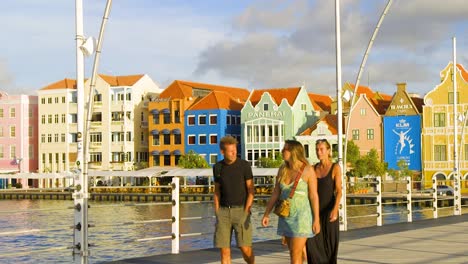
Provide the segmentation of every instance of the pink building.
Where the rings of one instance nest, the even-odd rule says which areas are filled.
[[[38,161],[37,157],[38,151],[37,147],[38,137],[38,103],[37,96],[23,95],[10,95],[0,91],[0,174],[22,172],[36,172],[38,168]],[[23,187],[31,186],[35,185],[31,179],[29,183],[22,183]],[[16,182],[14,180],[10,183],[14,186]]]

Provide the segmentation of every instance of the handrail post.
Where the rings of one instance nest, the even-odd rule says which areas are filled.
[[[377,184],[376,183],[377,191],[377,195],[376,199],[377,207],[377,226],[382,226],[382,180],[381,176],[377,176],[376,178]]]
[[[178,177],[173,177],[171,186],[172,188],[172,226],[171,224],[172,230],[172,234],[171,253],[174,254],[179,254],[180,249],[179,245],[180,241],[180,189],[180,178]]]
[[[438,218],[438,204],[437,187],[437,181],[435,177],[432,179],[433,183],[432,185],[433,191],[432,195],[433,197],[433,217],[434,219]]]
[[[406,177],[407,183],[406,197],[407,203],[407,220],[408,222],[412,222],[412,184],[411,177],[409,176]]]

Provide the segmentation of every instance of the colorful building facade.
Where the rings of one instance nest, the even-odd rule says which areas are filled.
[[[426,187],[431,187],[433,177],[440,181],[453,179],[454,172],[454,168],[458,167],[463,180],[468,178],[468,138],[466,135],[468,104],[468,74],[462,65],[457,64],[455,75],[453,72],[453,63],[449,63],[440,73],[441,83],[424,96],[423,117],[422,142],[423,159],[423,179]],[[454,116],[454,93],[453,80],[452,76],[455,76],[457,84],[457,95],[458,99],[457,106],[458,116]],[[455,122],[458,122],[458,147],[455,149],[454,128]],[[459,164],[455,164],[454,152],[457,152],[459,159]],[[461,186],[467,187],[466,182]]]
[[[208,164],[213,165],[219,160],[223,159],[219,146],[219,140],[223,137],[229,135],[237,139],[238,143],[238,153],[241,153],[240,145],[241,137],[241,110],[244,102],[240,102],[234,98],[227,92],[214,91],[190,107],[186,112],[185,132],[186,152],[192,151],[204,157]]]
[[[307,93],[305,87],[296,87],[292,88],[285,88],[258,90],[252,91],[248,100],[241,111],[241,118],[242,128],[241,135],[243,150],[241,156],[253,165],[257,167],[259,158],[264,157],[276,157],[280,152],[286,139],[292,139],[297,135],[315,122],[318,118],[319,113],[315,111]]]
[[[186,127],[189,127],[186,112],[190,107],[198,102],[208,95],[213,91],[225,92],[229,94],[236,100],[243,103],[247,98],[249,94],[248,90],[242,88],[230,87],[208,84],[177,80],[172,83],[156,98],[149,103],[150,120],[148,129],[151,136],[149,144],[149,166],[177,166],[179,157],[187,152],[186,147],[188,145]],[[204,133],[209,136],[209,125],[199,125],[198,118],[193,125],[193,128],[199,129],[196,134]],[[209,120],[201,118],[208,124]],[[196,137],[196,141],[201,139]],[[208,129],[206,133],[204,129]],[[195,110],[200,111],[201,109]]]
[[[38,139],[38,122],[37,118],[38,112],[38,105],[37,96],[23,95],[9,95],[5,92],[0,92],[0,173],[31,172],[36,172],[38,169],[38,149],[36,143]],[[18,180],[24,188],[36,186],[38,184],[32,181],[27,182],[22,182]],[[9,184],[16,184],[16,182],[7,182],[2,180],[0,188],[4,188]]]

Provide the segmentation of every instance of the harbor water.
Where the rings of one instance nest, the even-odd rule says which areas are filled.
[[[0,263],[80,263],[80,257],[72,255],[73,237],[73,201],[63,200],[0,200],[0,255],[4,255]],[[171,219],[171,208],[170,204],[98,202],[90,201],[89,222],[92,226],[89,230],[90,256],[89,263],[103,263],[109,261],[167,253],[171,252],[171,239],[155,240],[150,239],[162,236],[167,236],[171,234],[171,222],[156,223],[149,220]],[[202,219],[181,221],[181,234],[196,233],[201,232],[206,234],[196,236],[181,237],[180,251],[188,251],[212,247],[212,234],[215,222],[212,202],[181,204],[181,217],[206,217]],[[271,228],[262,228],[260,224],[264,209],[264,203],[255,203],[252,212],[252,222],[254,229],[254,242],[280,238],[276,234],[277,217],[272,215]],[[384,224],[388,224],[407,221],[406,206],[384,206],[384,213],[395,213],[384,216]],[[360,228],[376,225],[376,217],[360,217],[348,219],[348,229]],[[348,208],[348,216],[375,214],[376,210],[375,206],[364,206],[366,207]],[[413,213],[413,221],[432,218],[432,211]],[[50,251],[38,252],[33,251],[51,249]],[[439,216],[445,214],[440,211]]]

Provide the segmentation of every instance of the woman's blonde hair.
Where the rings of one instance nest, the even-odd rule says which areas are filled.
[[[303,165],[309,165],[309,163],[305,156],[305,151],[303,145],[299,142],[295,140],[286,140],[285,142],[285,146],[284,146],[291,154],[289,161],[285,160],[280,170],[280,180],[282,181],[286,178],[285,176],[289,174],[293,171],[299,171]],[[298,161],[302,162],[303,164],[302,165],[298,165]]]

